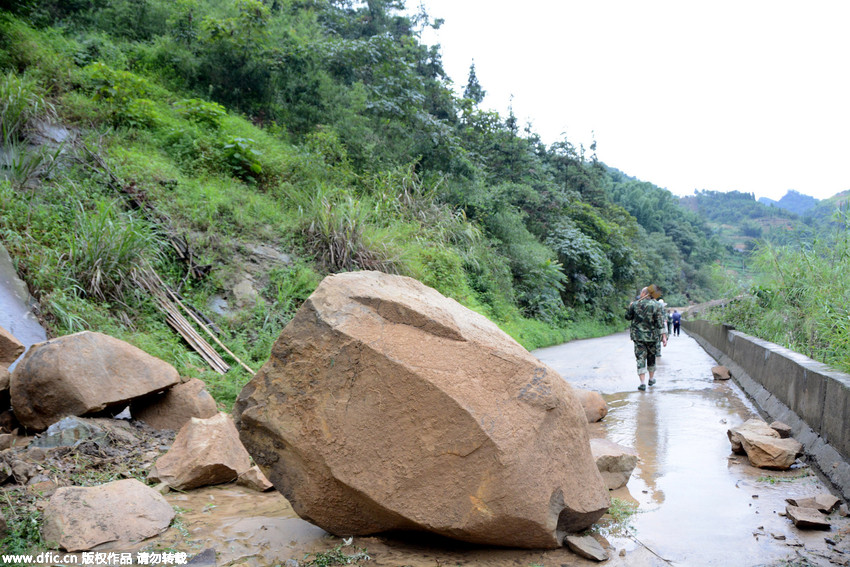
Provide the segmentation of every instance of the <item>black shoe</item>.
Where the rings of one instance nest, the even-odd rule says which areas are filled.
[[[648,380],[648,384],[651,386],[653,386],[656,382],[657,381],[653,378],[651,378]]]
[[[643,391],[647,390],[646,389],[646,385],[645,384],[641,384],[638,386],[638,390]]]

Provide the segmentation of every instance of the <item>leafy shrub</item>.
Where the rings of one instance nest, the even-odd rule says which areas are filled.
[[[215,129],[220,127],[222,118],[227,115],[226,109],[218,103],[205,101],[200,99],[192,98],[194,99],[184,99],[175,103],[174,106],[182,116],[195,123]]]
[[[463,266],[462,260],[457,252],[445,246],[432,245],[417,247],[414,262],[417,266],[416,273],[412,274],[423,283],[435,289],[447,297],[451,297],[463,303],[468,303],[473,295],[469,286]]]
[[[162,123],[163,119],[157,108],[156,103],[150,99],[139,98],[129,101],[124,112],[123,118],[126,125],[142,129],[146,128],[155,127]]]
[[[158,120],[154,113],[154,104],[149,98],[158,94],[156,89],[145,79],[127,71],[116,70],[100,62],[96,62],[84,68],[83,75],[88,87],[93,94],[93,100],[106,103],[107,117],[115,125],[147,126],[156,124]]]
[[[236,137],[228,137],[222,148],[222,152],[224,160],[230,168],[233,174],[244,181],[255,182],[259,176],[263,173],[263,168],[259,159],[262,154],[255,148],[256,144],[254,140],[248,138]]]

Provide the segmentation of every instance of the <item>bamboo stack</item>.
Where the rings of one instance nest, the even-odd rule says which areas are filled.
[[[151,293],[158,307],[165,313],[167,323],[186,340],[189,345],[209,364],[212,369],[220,374],[224,374],[231,368],[212,347],[195,329],[182,314],[175,303],[158,282],[162,282],[156,274],[148,271],[140,278],[140,283]]]

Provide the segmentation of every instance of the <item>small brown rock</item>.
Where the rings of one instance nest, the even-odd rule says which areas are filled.
[[[222,413],[207,419],[192,418],[178,433],[170,450],[156,461],[156,472],[152,471],[151,476],[168,483],[173,489],[184,490],[234,481],[241,474],[251,467],[250,457],[240,441],[238,433],[230,417],[226,414]]]
[[[608,414],[608,408],[607,404],[602,396],[599,392],[577,388],[573,388],[581,404],[587,418],[588,423],[594,423],[603,419]]]
[[[240,474],[237,480],[237,484],[260,492],[264,492],[274,488],[271,482],[267,479],[258,466],[255,465],[246,471]]]
[[[727,380],[731,378],[731,374],[728,368],[724,366],[720,365],[712,368],[712,374],[715,380]]]
[[[740,425],[727,430],[727,435],[731,444],[732,451],[737,454],[746,454],[742,444],[742,436],[746,434],[755,434],[779,438],[779,433],[774,430],[765,422],[759,419],[749,419]]]
[[[791,437],[792,431],[790,426],[782,422],[778,421],[774,421],[768,426],[772,429],[779,433],[780,437],[784,439]]]
[[[592,454],[608,490],[614,490],[626,485],[638,461],[637,452],[633,449],[612,442],[606,439],[590,439],[590,445]]]
[[[582,557],[600,562],[605,561],[609,558],[608,554],[596,540],[591,536],[582,536],[568,535],[565,539],[565,543],[570,550]]]
[[[194,378],[190,380],[177,385],[158,395],[141,399],[131,404],[131,413],[134,418],[145,422],[156,429],[168,429],[177,431],[193,417],[204,419],[215,416],[218,412],[215,401],[205,388],[204,381]]]
[[[4,434],[0,434],[0,451],[6,450],[14,446],[19,437],[16,434],[6,433]]]
[[[62,487],[54,493],[45,509],[42,531],[42,538],[48,545],[55,544],[70,552],[87,550],[104,543],[113,542],[127,546],[161,533],[167,529],[176,513],[162,495],[135,479],[127,479],[93,487]]]
[[[804,529],[830,529],[831,525],[825,515],[819,511],[813,508],[803,508],[791,505],[786,506],[786,514],[792,521],[797,528]]]
[[[4,328],[0,326],[0,367],[7,369],[24,351],[26,347]]]
[[[21,484],[26,484],[29,480],[31,478],[37,474],[36,468],[32,463],[16,459],[11,462],[11,472],[16,483]]]

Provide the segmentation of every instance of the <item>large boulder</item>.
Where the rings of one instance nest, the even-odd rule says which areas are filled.
[[[11,377],[11,403],[18,420],[28,429],[40,431],[66,416],[80,416],[112,408],[122,409],[132,400],[179,384],[179,375],[174,367],[121,340],[96,332],[82,332],[49,340],[32,346],[15,368]]]
[[[116,549],[124,549],[129,545],[157,535],[167,529],[175,514],[174,510],[159,493],[135,479],[126,479],[92,487],[64,487],[56,490],[44,511],[42,538],[48,545],[57,546],[69,552],[89,550],[96,546],[111,542]]]
[[[4,328],[0,326],[0,367],[7,368],[24,352],[25,348],[23,344]]]
[[[215,416],[219,412],[215,401],[205,388],[204,382],[196,378],[177,385],[160,394],[140,399],[131,403],[131,414],[134,418],[145,422],[156,429],[167,429],[178,431],[193,417],[203,419]]]
[[[486,319],[413,279],[374,272],[357,272],[328,276],[297,312],[272,349],[271,358],[241,392],[233,411],[243,443],[275,487],[284,494],[301,517],[336,535],[364,535],[390,530],[422,530],[474,543],[535,548],[559,547],[566,532],[582,531],[603,515],[609,504],[607,490],[591,454],[585,414],[568,383]]]
[[[172,488],[179,490],[188,490],[205,486],[231,482],[251,468],[250,456],[240,442],[239,435],[229,415],[222,413],[206,419],[192,418],[181,428],[168,452],[157,460],[150,476],[168,484]]]

